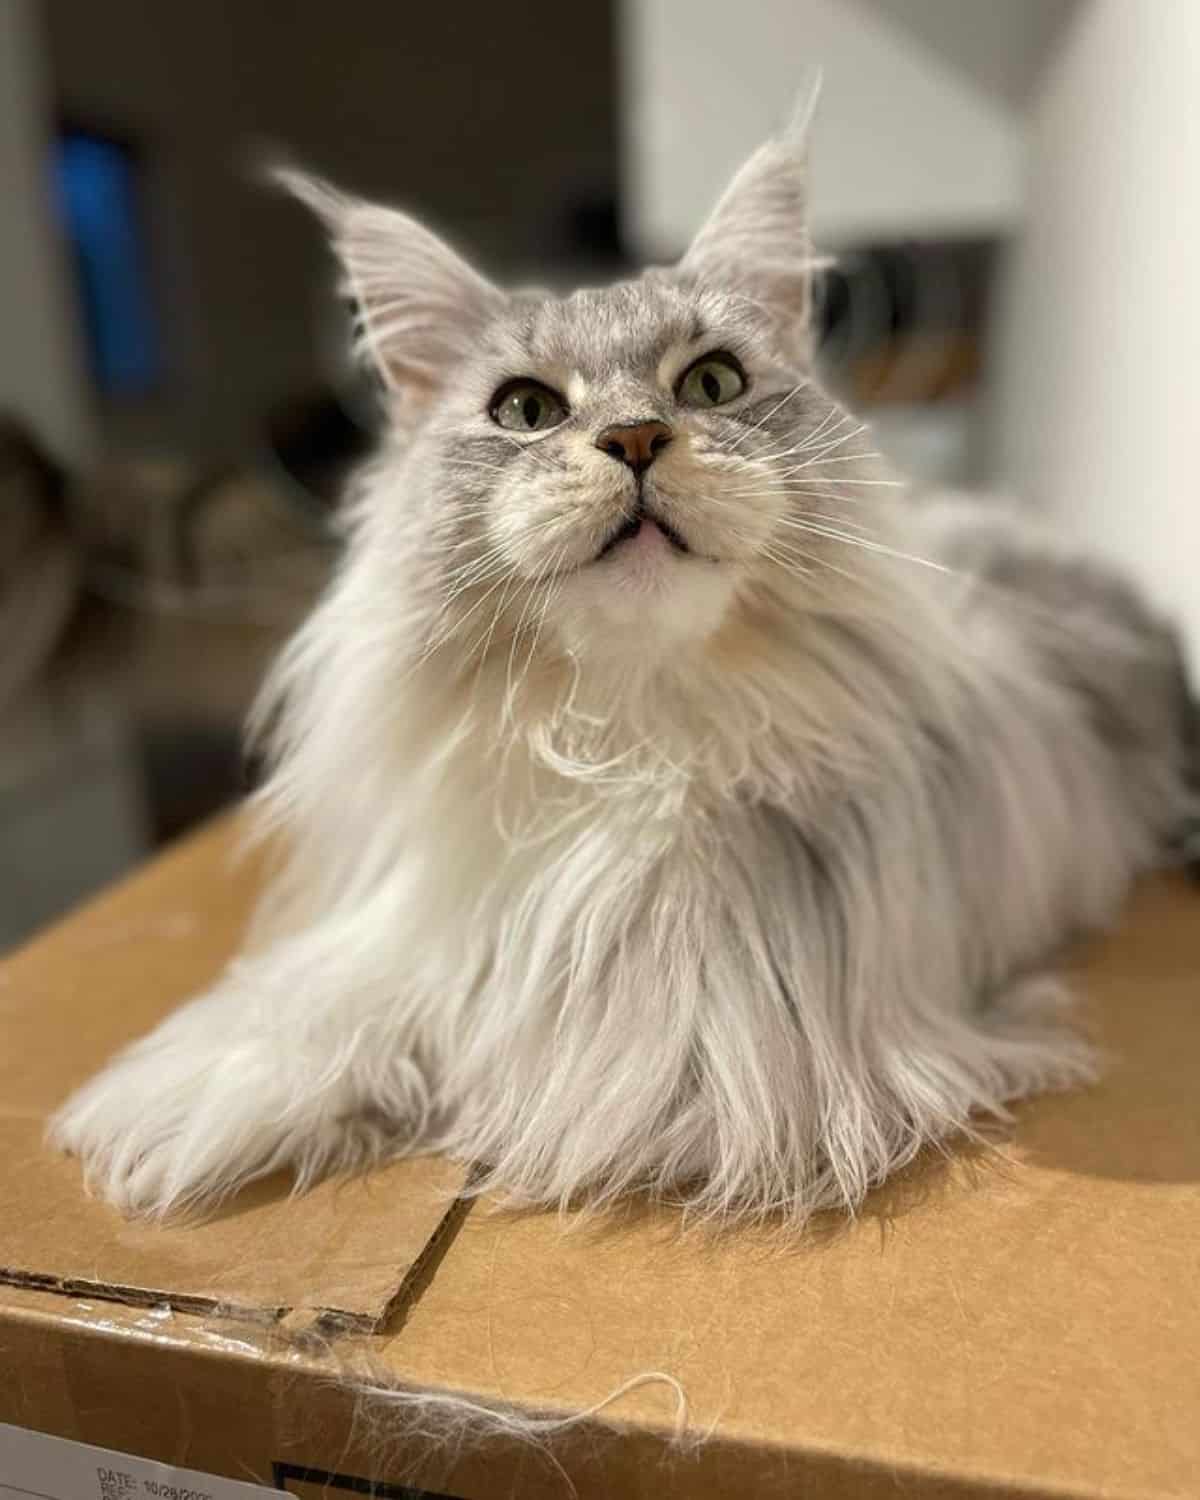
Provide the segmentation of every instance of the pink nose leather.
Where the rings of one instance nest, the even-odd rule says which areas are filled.
[[[616,460],[627,465],[640,475],[668,445],[672,439],[671,429],[663,422],[654,420],[627,425],[613,425],[601,432],[595,441],[595,446]]]

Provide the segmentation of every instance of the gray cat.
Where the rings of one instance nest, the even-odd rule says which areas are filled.
[[[390,434],[353,498],[350,544],[338,577],[273,674],[259,719],[274,757],[257,816],[286,852],[247,948],[218,984],[121,1056],[66,1105],[52,1129],[100,1192],[129,1210],[162,1216],[285,1165],[301,1184],[385,1154],[436,1148],[480,1164],[473,1182],[522,1202],[602,1204],[634,1188],[715,1217],[779,1212],[797,1226],[816,1208],[849,1206],[917,1152],[1028,1093],[1090,1077],[1094,1056],[1064,1018],[1065,993],[1046,968],[1069,936],[1109,921],[1135,875],[1160,863],[1194,811],[1197,747],[1176,640],[1127,586],[994,511],[906,497],[886,481],[863,427],[824,392],[812,366],[803,148],[790,136],[764,146],[742,169],[678,266],[568,297],[497,290],[412,218],[291,179],[330,227],[389,397]]]

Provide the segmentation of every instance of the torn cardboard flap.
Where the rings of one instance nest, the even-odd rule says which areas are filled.
[[[453,1206],[464,1172],[453,1164],[424,1158],[390,1165],[362,1180],[323,1184],[298,1203],[290,1200],[285,1176],[254,1184],[205,1223],[160,1228],[131,1222],[84,1195],[78,1163],[50,1151],[41,1140],[47,1116],[109,1056],[213,979],[237,944],[261,872],[252,858],[234,865],[236,822],[228,819],[188,841],[0,964],[0,1203],[0,1278],[10,1283],[197,1311],[229,1306],[245,1317],[275,1318],[297,1307],[334,1314],[352,1326],[371,1327],[383,1316]]]

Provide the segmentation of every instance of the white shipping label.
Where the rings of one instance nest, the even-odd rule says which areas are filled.
[[[264,1486],[185,1469],[0,1423],[0,1500],[259,1500],[268,1495],[280,1500],[280,1491]]]

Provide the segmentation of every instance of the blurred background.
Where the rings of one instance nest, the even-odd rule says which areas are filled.
[[[153,0],[0,0],[0,947],[12,942],[237,795],[246,782],[239,727],[265,664],[309,605],[336,556],[335,505],[341,475],[372,445],[372,394],[345,359],[346,321],[318,229],[298,208],[253,183],[246,166],[254,151],[276,147],[351,189],[416,209],[498,276],[560,284],[610,278],[642,260],[677,256],[739,160],[786,118],[806,68],[823,68],[824,92],[814,133],[812,211],[818,245],[837,256],[820,289],[821,357],[830,381],[878,427],[882,446],[918,480],[1013,496],[1135,571],[1200,643],[1200,518],[1191,456],[1200,369],[1200,5],[1190,0],[633,0],[568,5],[281,0],[164,5]]]

